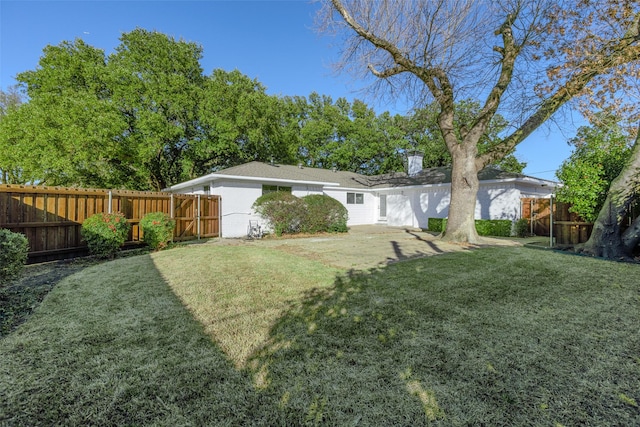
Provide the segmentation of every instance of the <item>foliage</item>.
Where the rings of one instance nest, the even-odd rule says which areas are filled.
[[[140,227],[142,231],[142,240],[154,250],[159,250],[165,248],[173,239],[174,234],[175,222],[168,214],[161,212],[149,212],[140,221]]]
[[[504,237],[508,237],[512,235],[512,231],[513,223],[511,220],[475,220],[475,224],[479,235],[484,236]]]
[[[112,258],[125,242],[131,227],[124,214],[119,212],[114,214],[102,213],[98,213],[91,216],[84,221],[81,229],[82,235],[88,246],[90,253],[100,258]]]
[[[579,128],[576,137],[568,142],[575,147],[570,157],[562,164],[557,172],[557,176],[563,184],[557,191],[557,197],[559,201],[571,204],[570,211],[576,213],[587,222],[594,222],[605,200],[612,181],[619,175],[631,153],[630,146],[633,138],[624,129],[614,117],[600,115],[598,120],[594,125]]]
[[[339,201],[327,195],[308,195],[301,198],[306,207],[306,214],[301,224],[301,231],[309,233],[326,232],[347,232],[348,211]]]
[[[409,115],[403,118],[403,129],[412,147],[418,149],[424,153],[423,163],[425,167],[451,166],[452,158],[447,148],[438,123],[439,108],[437,103],[431,103],[425,107],[416,109]],[[468,99],[454,103],[454,131],[458,137],[462,138],[462,132],[472,126],[475,119],[480,113],[482,107],[477,100]],[[508,121],[499,114],[495,114],[478,143],[479,153],[485,153],[501,142],[501,135],[509,125]],[[492,165],[506,172],[521,173],[526,166],[525,162],[520,162],[512,151],[502,159]]]
[[[27,261],[29,245],[27,238],[22,233],[16,233],[6,229],[0,229],[0,284],[1,284],[19,275]]]
[[[441,232],[445,231],[446,228],[447,218],[428,218],[428,230],[431,231],[440,233]]]
[[[478,234],[482,236],[509,237],[512,233],[512,228],[513,224],[511,220],[475,220],[475,224]],[[428,230],[436,232],[443,232],[446,230],[447,222],[447,218],[428,218]]]
[[[516,237],[524,238],[530,235],[530,227],[529,220],[525,218],[520,218],[515,222],[514,227],[514,233]]]
[[[278,191],[268,193],[261,196],[255,201],[252,207],[257,213],[267,220],[276,235],[280,236],[283,234],[292,234],[300,231],[303,220],[306,215],[306,207],[304,202],[299,198],[287,192]]]

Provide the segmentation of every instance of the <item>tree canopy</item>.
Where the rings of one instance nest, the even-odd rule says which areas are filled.
[[[634,137],[627,128],[622,126],[615,117],[600,114],[597,121],[592,125],[579,128],[576,137],[572,138],[568,143],[574,146],[574,150],[569,158],[561,166],[556,174],[564,186],[558,188],[557,193],[558,200],[572,204],[570,210],[580,215],[585,221],[593,222],[602,208],[612,181],[620,174],[630,155]]]
[[[155,190],[223,168],[254,160],[292,164],[301,162],[309,166],[345,170],[366,174],[378,174],[404,170],[404,152],[414,147],[426,151],[425,167],[447,165],[452,162],[436,123],[438,117],[434,105],[404,116],[376,112],[361,100],[336,99],[313,92],[309,95],[277,97],[267,94],[265,85],[239,72],[216,69],[206,76],[201,66],[202,47],[194,43],[174,39],[161,33],[137,29],[121,36],[119,45],[110,56],[79,39],[45,47],[37,69],[20,73],[17,78],[27,100],[21,104],[18,92],[2,93],[0,116],[0,166],[2,182],[147,190]],[[467,100],[456,104],[456,132],[462,132],[473,112],[480,108],[480,103]],[[497,115],[480,143],[485,149],[492,146],[508,122]]]

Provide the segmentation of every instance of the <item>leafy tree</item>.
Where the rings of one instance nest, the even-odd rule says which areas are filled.
[[[624,228],[622,222],[629,210],[632,203],[637,199],[637,195],[640,189],[640,132],[637,132],[636,138],[628,158],[618,176],[612,181],[606,198],[597,216],[590,239],[579,250],[585,253],[597,256],[616,259],[625,258],[630,258],[634,250],[640,242],[640,217],[635,218],[629,227]]]
[[[8,170],[14,171],[10,180],[15,183],[34,182],[51,185],[68,185],[101,186],[112,182],[114,162],[118,160],[118,151],[114,144],[115,140],[125,129],[118,110],[110,101],[105,78],[105,60],[103,52],[78,40],[45,47],[38,69],[18,74],[17,79],[25,87],[30,100],[11,111],[1,123],[0,144],[4,153],[3,160],[9,163]]]
[[[12,86],[6,91],[0,90],[0,149],[6,154],[0,157],[0,183],[15,183],[20,181],[20,169],[15,166],[15,162],[10,159],[8,153],[9,145],[3,142],[2,134],[5,133],[2,122],[7,115],[14,112],[22,103],[22,97],[17,86]]]
[[[207,80],[204,87],[203,98],[198,111],[202,135],[201,139],[194,142],[187,154],[191,167],[188,174],[193,177],[212,170],[233,166],[249,161],[268,161],[272,160],[285,163],[292,163],[294,155],[294,149],[287,137],[286,126],[287,118],[282,101],[276,97],[267,95],[265,87],[259,82],[244,75],[237,70],[228,72],[217,68]]]
[[[452,158],[448,150],[438,123],[439,108],[437,103],[432,103],[425,107],[417,109],[410,115],[406,117],[404,128],[411,145],[425,154],[423,162],[425,167],[451,166]],[[474,119],[480,112],[481,108],[480,103],[474,100],[463,100],[455,104],[454,123],[455,132],[459,137],[467,128],[471,127]],[[494,146],[501,142],[500,134],[507,128],[508,124],[507,120],[497,113],[492,119],[484,134],[480,137],[478,149],[479,153],[487,152]],[[526,163],[520,162],[512,152],[492,165],[504,171],[519,173],[526,167]]]
[[[202,48],[194,43],[176,40],[159,32],[137,29],[121,36],[121,42],[108,61],[109,77],[113,103],[117,105],[127,125],[126,129],[121,135],[122,148],[126,153],[128,163],[140,188],[159,190],[186,178],[182,162],[185,153],[193,142],[201,137],[198,110],[205,79],[199,62],[202,56]]]
[[[558,200],[572,204],[570,210],[581,216],[585,221],[593,222],[602,208],[612,181],[619,175],[631,152],[632,137],[621,127],[615,118],[600,116],[600,120],[593,126],[583,127],[579,129],[576,137],[569,141],[575,148],[569,159],[563,163],[557,173],[558,177],[563,184],[557,191]]]
[[[438,126],[452,159],[451,199],[445,239],[464,242],[479,242],[474,222],[475,206],[479,184],[477,172],[512,153],[516,146],[572,99],[583,99],[604,105],[608,100],[607,94],[630,88],[629,81],[639,76],[640,4],[623,0],[568,0],[560,2],[545,0],[517,1],[467,1],[459,2],[423,0],[364,2],[357,0],[325,0],[320,15],[320,29],[344,34],[343,60],[336,66],[357,73],[372,73],[378,84],[372,86],[373,93],[405,96],[418,105],[425,105],[425,100],[435,100],[438,106]],[[514,124],[512,132],[482,152],[479,144],[500,108]],[[476,98],[480,94],[484,96],[482,107],[469,123],[455,132],[455,104],[458,99]]]
[[[298,160],[311,167],[330,168],[335,167],[339,169],[372,175],[394,171],[402,169],[402,150],[409,147],[403,136],[400,117],[385,113],[378,115],[362,101],[356,100],[352,103],[341,97],[335,102],[329,96],[312,93],[307,99],[303,97],[285,98],[289,106],[291,127],[297,127],[299,132],[297,152]]]

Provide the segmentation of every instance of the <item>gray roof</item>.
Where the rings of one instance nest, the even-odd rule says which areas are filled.
[[[411,176],[403,172],[395,172],[374,176],[368,176],[346,171],[336,171],[325,169],[266,163],[255,161],[217,171],[214,175],[223,175],[249,177],[294,181],[311,181],[337,184],[341,187],[354,188],[381,188],[415,186],[451,183],[451,168],[443,167],[425,169],[416,175]],[[520,178],[539,179],[520,174],[506,172],[493,168],[485,168],[478,174],[480,181],[514,179]]]

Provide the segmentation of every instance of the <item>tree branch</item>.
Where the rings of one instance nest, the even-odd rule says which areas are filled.
[[[520,143],[563,106],[569,100],[580,93],[594,77],[604,73],[610,69],[628,62],[640,59],[640,46],[633,44],[640,39],[640,14],[637,14],[632,24],[623,38],[614,43],[604,46],[599,50],[596,59],[584,59],[578,68],[580,70],[572,76],[554,93],[542,102],[536,111],[516,130],[488,152],[478,157],[477,162],[484,165],[498,160],[511,151]]]

